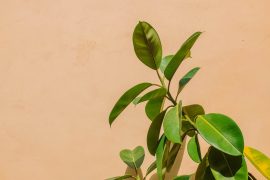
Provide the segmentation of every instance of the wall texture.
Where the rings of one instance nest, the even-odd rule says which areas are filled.
[[[199,65],[202,69],[183,92],[182,97],[184,104],[198,103],[203,105],[208,112],[218,112],[227,114],[238,122],[246,138],[246,144],[258,148],[270,156],[269,130],[270,120],[269,116],[270,86],[270,21],[269,0],[240,0],[236,1],[198,0],[148,0],[121,0],[108,1],[102,0],[2,0],[0,7],[0,180],[101,180],[107,177],[123,174],[125,167],[118,157],[119,150],[123,148],[132,148],[138,145],[145,145],[145,138],[149,123],[143,112],[143,106],[135,107],[131,106],[122,114],[111,129],[108,124],[108,115],[115,102],[123,92],[134,84],[144,81],[158,82],[157,75],[138,61],[134,53],[131,40],[133,29],[139,20],[149,21],[159,32],[164,48],[164,54],[174,53],[185,39],[194,32],[199,30],[204,32],[193,49],[191,62],[185,62],[176,75],[175,81],[192,67]],[[181,172],[192,173],[196,165],[186,158]],[[145,167],[152,161],[153,157],[147,156]]]

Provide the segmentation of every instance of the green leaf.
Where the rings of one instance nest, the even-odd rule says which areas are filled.
[[[178,153],[181,147],[181,144],[174,144],[170,152],[169,153],[166,167],[166,171],[169,172],[174,164],[175,161]]]
[[[138,169],[142,165],[145,155],[144,150],[142,146],[138,146],[133,150],[125,149],[120,152],[120,156],[123,161],[131,168]]]
[[[190,180],[191,176],[192,175],[181,175],[183,176],[178,176],[173,179],[175,180]]]
[[[148,100],[153,99],[164,97],[166,95],[167,91],[165,88],[161,87],[161,88],[156,89],[149,92],[144,95],[138,100],[137,104]]]
[[[109,116],[109,120],[110,126],[114,121],[119,115],[134,99],[143,91],[152,85],[151,83],[142,83],[133,87],[124,93],[117,102],[114,106]]]
[[[201,32],[197,32],[195,33],[187,39],[178,51],[173,57],[167,66],[164,73],[165,77],[169,80],[171,80],[176,71],[182,62],[187,56],[189,54],[190,50],[193,46],[196,41],[201,34]]]
[[[158,144],[159,139],[160,131],[164,116],[166,112],[164,109],[154,120],[153,120],[149,128],[147,136],[147,146],[150,153],[150,154],[155,155]]]
[[[210,147],[208,160],[212,172],[215,178],[221,180],[244,180],[248,179],[248,172],[245,160],[243,156],[232,156],[225,153],[213,147]]]
[[[122,180],[130,178],[134,178],[135,179],[132,175],[125,175],[123,176],[119,176],[107,179],[105,180]]]
[[[195,176],[195,180],[215,180],[215,179],[211,171],[208,160],[208,153],[207,153],[200,164],[199,165],[196,172]]]
[[[164,149],[165,141],[166,137],[164,135],[162,136],[157,148],[156,155],[157,171],[157,173],[159,180],[163,180],[163,163]]]
[[[198,104],[191,104],[193,105],[183,106],[182,110],[183,114],[188,116],[194,123],[196,118],[199,115],[204,115],[205,113],[205,112],[202,106]]]
[[[194,68],[191,70],[181,78],[179,82],[179,86],[177,94],[179,94],[182,90],[192,78],[193,78],[200,68],[199,67],[195,67],[197,68]]]
[[[235,156],[242,155],[244,147],[244,141],[243,136],[240,129],[234,121],[230,118],[226,116],[225,115],[212,113],[213,114],[202,115],[198,116],[196,120],[196,125],[199,132],[202,137],[211,145],[225,153]]]
[[[135,52],[140,61],[146,65],[147,66],[155,70],[159,68],[161,62],[162,56],[162,49],[160,39],[156,31],[151,25],[146,22],[139,22],[135,28],[133,35],[133,43]]]
[[[145,112],[149,119],[151,120],[155,119],[162,109],[162,107],[164,102],[164,98],[163,97],[159,97],[161,98],[150,99],[147,103],[145,107]]]
[[[173,57],[175,55],[167,55],[169,56],[164,56],[166,57],[162,58],[160,66],[161,73],[162,72],[163,74],[167,66]]]
[[[156,161],[154,161],[147,169],[145,177],[149,175],[151,172],[157,168]]]
[[[197,135],[193,137],[189,140],[187,147],[187,150],[190,157],[194,162],[199,163],[201,162],[201,155],[200,146],[199,144]]]
[[[261,173],[263,175],[268,179],[270,179],[270,158],[268,157],[264,154],[256,149],[249,147],[245,147],[244,152],[245,155],[248,159]]]
[[[166,114],[164,118],[163,126],[164,132],[164,133],[169,140],[174,143],[181,143],[182,140],[181,139],[180,133],[181,125],[182,123],[180,122],[182,118],[181,117],[182,111],[181,113],[182,106],[181,108],[181,103],[177,105],[169,110]]]

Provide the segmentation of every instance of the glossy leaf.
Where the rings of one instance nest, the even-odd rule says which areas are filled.
[[[160,68],[160,69],[163,74],[167,66],[173,57],[173,55],[170,55],[163,57],[161,61]]]
[[[159,88],[151,91],[142,96],[138,101],[137,104],[148,100],[159,98],[164,97],[166,95],[167,91],[166,89],[162,87],[163,88]]]
[[[199,163],[201,162],[201,155],[200,146],[199,144],[197,135],[193,137],[189,140],[187,147],[187,150],[190,157],[194,162]]]
[[[164,151],[165,141],[166,137],[164,135],[162,136],[157,148],[156,155],[157,171],[157,173],[159,180],[163,180],[163,161]]]
[[[148,101],[145,107],[145,112],[149,119],[152,120],[161,112],[164,101],[164,99],[165,98],[162,97],[158,98],[152,99]]]
[[[160,131],[162,124],[164,116],[166,112],[167,111],[162,111],[152,122],[149,128],[147,136],[147,146],[150,153],[150,154],[155,155],[158,144],[159,139]]]
[[[197,117],[196,121],[196,125],[199,132],[202,137],[211,145],[225,153],[235,156],[242,155],[244,147],[244,141],[243,136],[240,129],[234,121],[230,118],[224,115],[220,114],[216,114],[212,113],[212,114],[201,115]]]
[[[162,49],[160,40],[158,35],[156,31],[151,25],[146,22],[139,22],[135,28],[133,35],[133,43],[135,52],[140,61],[146,65],[147,66],[155,70],[159,68],[161,62],[162,56]]]
[[[210,147],[208,159],[209,163],[212,173],[216,179],[220,179],[220,180],[224,179],[237,180],[244,180],[248,179],[248,173],[246,163],[243,157],[244,156],[232,156],[225,153],[213,147]]]
[[[145,177],[148,175],[157,168],[156,161],[154,161],[147,169]]]
[[[142,146],[139,146],[137,147],[133,150],[125,149],[120,152],[120,156],[123,161],[131,168],[137,169],[140,168],[140,167],[143,162],[145,155],[144,150]]]
[[[192,175],[181,175],[183,176],[178,176],[173,179],[175,180],[190,180],[191,176]]]
[[[195,122],[195,118],[199,115],[204,115],[205,113],[204,109],[201,105],[197,104],[191,104],[193,105],[183,106],[182,110],[183,114],[188,116],[193,122]]]
[[[182,110],[181,104],[179,104],[174,107],[170,109],[169,109],[164,118],[163,126],[164,132],[164,133],[169,140],[174,143],[181,143],[181,138],[180,134],[181,126],[181,108]]]
[[[179,94],[182,90],[192,78],[193,78],[200,68],[199,67],[195,67],[197,68],[194,68],[191,70],[181,78],[179,82],[179,86],[177,94]]]
[[[152,85],[151,83],[142,83],[133,87],[124,93],[117,102],[114,106],[109,116],[109,120],[110,126],[114,121],[119,115],[134,99],[143,91]]]
[[[169,80],[171,80],[176,71],[182,62],[188,54],[196,41],[201,34],[201,32],[196,32],[187,39],[178,51],[173,57],[167,66],[164,73],[165,77]]]
[[[105,180],[122,180],[130,178],[134,178],[135,179],[132,175],[122,175],[124,176],[119,176],[107,179]]]
[[[211,171],[208,160],[208,153],[207,153],[200,164],[199,165],[196,171],[195,178],[195,180],[215,180],[215,179]]]
[[[245,155],[248,159],[261,173],[262,174],[268,179],[270,179],[270,158],[268,157],[264,154],[256,149],[249,147],[245,147],[244,152]]]

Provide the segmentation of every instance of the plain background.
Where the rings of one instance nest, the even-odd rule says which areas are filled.
[[[167,55],[176,52],[184,40],[195,31],[204,32],[192,50],[192,60],[185,62],[175,76],[173,84],[176,89],[177,80],[191,68],[197,66],[201,67],[200,71],[184,90],[181,96],[184,104],[198,103],[203,105],[207,112],[218,112],[226,114],[236,120],[243,132],[246,145],[252,146],[270,155],[269,130],[270,120],[269,116],[270,86],[270,20],[270,0],[240,0],[236,1],[198,0],[168,0],[164,1],[122,0],[107,1],[103,0],[2,0],[0,6],[0,180],[99,180],[121,174],[125,171],[125,166],[120,160],[118,154],[122,148],[133,148],[138,145],[146,146],[146,133],[150,123],[144,114],[143,106],[130,106],[110,128],[108,122],[108,115],[115,102],[123,92],[135,84],[146,81],[158,82],[155,72],[143,65],[136,57],[133,51],[132,40],[133,29],[139,20],[147,21],[155,27],[159,34],[163,44],[163,54]],[[186,157],[181,173],[192,173],[197,166]],[[154,159],[147,154],[144,168]],[[251,169],[257,176],[257,170]]]

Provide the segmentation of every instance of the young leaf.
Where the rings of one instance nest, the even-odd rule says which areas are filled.
[[[159,180],[163,180],[163,161],[164,149],[165,141],[166,137],[164,135],[162,136],[157,148],[156,155],[157,171],[157,173]]]
[[[150,154],[155,155],[158,144],[159,139],[160,131],[164,116],[166,112],[164,109],[154,120],[153,120],[149,128],[147,136],[147,146],[150,153]]]
[[[232,156],[222,152],[217,149],[213,147],[210,147],[208,160],[209,162],[210,167],[213,174],[216,179],[224,179],[237,180],[241,180],[248,179],[248,173],[246,163],[243,156]]]
[[[130,178],[137,179],[131,175],[122,175],[124,176],[119,176],[107,179],[105,180],[122,180]]]
[[[164,132],[164,133],[168,139],[174,143],[181,143],[182,140],[181,139],[180,133],[181,127],[181,117],[182,111],[181,113],[182,106],[181,108],[181,103],[177,105],[169,110],[166,114],[164,118],[163,126]]]
[[[167,66],[173,57],[173,55],[167,55],[169,56],[164,56],[166,57],[162,58],[160,66],[161,73],[162,72],[163,74]]]
[[[189,81],[193,78],[200,68],[199,67],[195,67],[197,68],[194,68],[191,70],[181,78],[179,82],[179,86],[177,94],[179,94]]]
[[[171,80],[176,71],[182,62],[188,54],[196,41],[201,34],[201,32],[197,32],[195,33],[187,39],[178,51],[173,57],[166,68],[164,73],[165,77],[169,80]]]
[[[198,130],[200,134],[205,140],[207,142],[211,145],[225,153],[235,156],[242,155],[244,147],[244,141],[243,136],[240,129],[234,121],[230,118],[226,116],[225,115],[212,113],[213,114],[199,115],[196,120],[196,125]]]
[[[142,83],[133,87],[124,93],[117,102],[114,106],[109,116],[109,120],[110,126],[114,121],[119,115],[134,99],[143,91],[152,85],[151,83]]]
[[[131,168],[136,169],[140,168],[140,167],[143,162],[145,155],[144,150],[142,146],[139,146],[137,147],[133,150],[131,150],[125,149],[120,152],[120,156],[123,161]]]
[[[148,100],[159,98],[164,97],[166,95],[167,91],[165,88],[161,87],[161,88],[156,89],[149,92],[144,95],[138,100],[137,104]]]
[[[133,43],[135,52],[140,61],[146,65],[147,66],[155,70],[159,68],[161,62],[162,54],[162,49],[160,39],[156,31],[151,25],[146,22],[139,22],[135,28],[133,35]]]
[[[188,153],[190,157],[194,162],[199,163],[201,162],[201,155],[200,146],[199,144],[197,135],[193,137],[189,140],[187,147]]]
[[[154,99],[150,99],[147,103],[145,107],[145,112],[148,117],[151,121],[159,114],[162,109],[163,101],[164,103],[164,98],[162,97]]]
[[[252,164],[260,171],[262,175],[268,179],[270,179],[270,158],[266,156],[266,155],[259,151],[253,148],[249,147],[245,147],[244,149],[244,153],[245,155]]]

